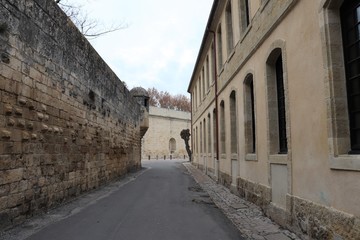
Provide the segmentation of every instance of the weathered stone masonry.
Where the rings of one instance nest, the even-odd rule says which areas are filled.
[[[26,218],[56,205],[64,201],[115,179],[133,169],[138,169],[141,165],[140,161],[141,145],[140,123],[141,115],[140,106],[121,82],[67,17],[52,0],[0,0],[0,51],[1,57],[0,74],[0,229],[22,222]]]

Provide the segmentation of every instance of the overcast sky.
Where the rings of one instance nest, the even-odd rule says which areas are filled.
[[[66,0],[70,4],[82,5],[90,18],[98,20],[100,24],[110,26],[114,23],[124,23],[129,24],[127,28],[105,35],[90,41],[93,46],[121,80],[126,82],[129,89],[139,86],[146,88],[154,87],[162,91],[167,91],[173,94],[184,94],[188,96],[187,89],[203,36],[213,0],[182,0],[178,1],[172,0]]]

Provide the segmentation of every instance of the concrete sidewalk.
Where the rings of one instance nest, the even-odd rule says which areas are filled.
[[[295,235],[295,234],[283,229],[278,225],[265,216],[259,207],[231,193],[229,189],[215,182],[209,177],[195,167],[190,163],[183,163],[183,164],[201,187],[205,191],[208,193],[214,202],[233,223],[248,239],[265,240],[296,240],[301,239]]]

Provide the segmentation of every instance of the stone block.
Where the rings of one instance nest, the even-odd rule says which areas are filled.
[[[24,131],[22,133],[22,141],[29,141],[30,139],[30,134],[28,132]]]
[[[11,80],[7,79],[3,80],[5,81],[5,91],[12,93],[16,93],[18,88],[18,82]]]
[[[38,186],[41,187],[45,186],[46,182],[46,178],[44,177],[40,177],[42,178],[39,178],[38,182]]]
[[[21,83],[22,79],[22,75],[24,75],[20,72],[16,71],[15,72],[14,71],[11,79],[17,82]]]
[[[6,116],[2,115],[0,115],[0,128],[3,128],[7,126],[7,120]]]
[[[3,111],[5,115],[12,115],[13,111],[13,106],[9,104],[5,104],[3,108]]]
[[[12,136],[12,132],[4,129],[2,129],[1,132],[1,138],[5,140],[9,140]]]
[[[11,226],[11,218],[9,214],[9,210],[3,210],[5,211],[0,211],[0,229],[6,229],[7,227]]]
[[[44,114],[39,112],[36,114],[38,120],[41,121],[44,119]]]
[[[29,110],[35,110],[35,105],[34,101],[28,101],[28,106]]]
[[[23,115],[23,111],[22,108],[18,107],[15,107],[14,110],[15,115],[18,116],[22,116]]]
[[[6,79],[11,79],[13,74],[15,71],[11,68],[8,66],[4,64],[1,64],[0,67],[1,75]]]
[[[26,125],[26,128],[29,130],[33,130],[34,128],[34,123],[30,121],[28,121]]]
[[[22,79],[22,83],[30,87],[33,87],[34,85],[34,80],[29,77],[30,76],[23,75]]]
[[[22,181],[24,169],[22,168],[19,169],[8,170],[4,171],[5,170],[0,171],[0,185],[7,184],[20,181],[21,179]]]
[[[12,160],[11,155],[0,155],[0,170],[6,170],[12,168],[14,168],[13,163],[14,162],[10,160]]]
[[[16,129],[12,129],[11,134],[11,140],[15,142],[21,142],[22,140],[22,130],[15,128]]]
[[[26,123],[24,119],[17,119],[17,127],[21,128],[25,128]]]
[[[18,59],[13,57],[12,59],[11,57],[11,68],[13,69],[17,72],[21,72],[22,62]]]
[[[0,90],[5,90],[5,77],[0,75]]]
[[[49,130],[49,126],[45,124],[41,124],[40,129],[41,132],[44,133],[48,131]]]
[[[29,67],[29,76],[33,79],[37,81],[41,82],[45,79],[43,79],[43,75],[36,69],[32,67]]]
[[[31,136],[31,140],[36,140],[38,138],[37,135],[38,134],[32,133]]]
[[[19,97],[18,99],[18,103],[23,106],[25,106],[27,103],[27,99],[23,97]]]
[[[10,153],[15,154],[21,154],[22,152],[22,144],[21,140],[16,142],[10,143],[8,144],[11,144],[11,150],[12,152]]]
[[[30,98],[34,97],[33,96],[33,88],[27,85],[20,83],[17,84],[17,89],[16,93],[19,95]]]
[[[14,194],[11,194],[8,198],[8,208],[13,208],[13,207],[21,205],[24,201],[25,200],[24,193],[18,193]],[[15,213],[16,216],[18,216],[18,213]]]
[[[40,104],[40,109],[39,110],[43,112],[46,112],[47,110],[47,106],[44,104]]]
[[[7,185],[4,185],[0,186],[0,197],[8,196],[10,191],[10,187],[7,183]]]
[[[11,127],[15,126],[16,121],[15,120],[14,118],[8,118],[7,122],[7,126]]]

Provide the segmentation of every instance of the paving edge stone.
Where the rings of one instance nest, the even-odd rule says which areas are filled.
[[[247,201],[233,194],[224,186],[215,182],[215,181],[192,165],[192,164],[188,162],[183,164],[184,166],[203,190],[207,192],[215,204],[226,216],[244,236],[249,239],[270,240],[276,239],[279,240],[300,240],[300,238],[290,231],[283,229],[277,224],[267,217],[264,214],[260,208],[254,204]]]

